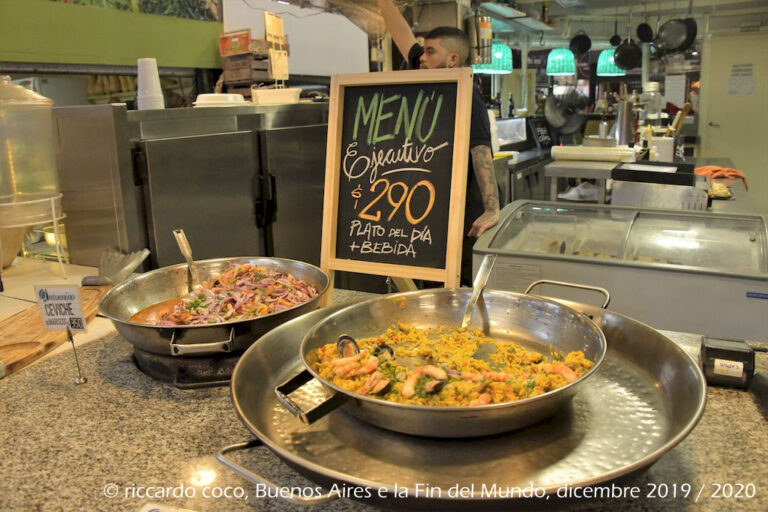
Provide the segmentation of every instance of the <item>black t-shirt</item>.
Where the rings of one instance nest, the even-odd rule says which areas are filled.
[[[478,90],[473,88],[469,145],[470,148],[483,145],[492,148],[490,124],[486,107]],[[465,226],[470,226],[484,211],[482,196],[474,172],[472,158],[470,153],[469,158],[469,170],[467,180],[467,187],[465,217]],[[417,43],[409,51],[408,60],[410,69],[420,69],[420,58],[424,52],[424,48]]]

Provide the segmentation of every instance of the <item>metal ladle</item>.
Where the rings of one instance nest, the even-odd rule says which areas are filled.
[[[478,300],[486,285],[492,269],[497,257],[495,254],[489,254],[484,257],[477,274],[473,281],[473,291],[471,297],[464,313],[461,328],[466,329],[469,324]]]
[[[188,291],[192,291],[199,283],[196,266],[195,268],[191,247],[187,239],[183,229],[174,229],[173,233],[181,253],[184,257],[188,265],[187,273]]]

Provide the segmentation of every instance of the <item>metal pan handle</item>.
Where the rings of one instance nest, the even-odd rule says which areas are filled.
[[[222,464],[233,470],[251,482],[265,485],[276,491],[276,495],[289,502],[299,505],[308,506],[322,504],[339,498],[338,493],[330,493],[309,498],[305,498],[295,494],[291,493],[290,497],[284,497],[279,486],[263,477],[239,465],[226,457],[227,454],[252,448],[263,446],[261,442],[257,440],[253,440],[228,446],[216,453],[216,459]]]
[[[325,400],[317,405],[309,411],[305,411],[288,396],[288,395],[314,379],[312,375],[308,370],[304,369],[303,371],[275,388],[275,392],[278,400],[283,406],[287,410],[296,417],[303,423],[309,425],[328,414],[345,403],[349,397],[339,393],[335,393]]]
[[[605,288],[587,285],[566,282],[543,279],[535,281],[528,286],[524,293],[529,294],[533,288],[539,285],[546,284],[556,285],[587,290],[594,291],[603,294],[605,298],[603,303],[600,309],[605,309],[610,302],[611,297],[609,291]]]
[[[176,338],[177,330],[173,331],[170,342],[170,348],[173,356],[196,355],[203,355],[216,354],[224,352],[231,352],[233,346],[235,335],[235,328],[231,327],[229,337],[227,340],[216,342],[189,344],[180,344],[176,343]]]

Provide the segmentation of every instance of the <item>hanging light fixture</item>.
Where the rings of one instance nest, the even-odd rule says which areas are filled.
[[[556,48],[551,50],[548,56],[546,72],[548,76],[559,76],[576,75],[576,67],[574,54],[569,48]]]
[[[485,64],[473,64],[472,67],[474,72],[480,74],[509,74],[513,71],[512,56],[512,51],[508,45],[500,42],[494,42],[492,45],[492,62]]]
[[[615,76],[626,76],[626,71],[617,66],[614,61],[615,48],[610,48],[602,51],[599,55],[597,66],[597,75],[606,77]]]

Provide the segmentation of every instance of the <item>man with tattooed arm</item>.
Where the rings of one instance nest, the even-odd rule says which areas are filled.
[[[472,277],[472,247],[476,238],[497,224],[499,219],[499,191],[494,171],[489,119],[483,102],[477,90],[473,89],[470,135],[470,153],[465,210],[465,221],[462,254],[461,277],[462,285],[471,285]],[[451,27],[438,27],[429,32],[425,37],[424,46],[419,45],[410,27],[392,0],[378,0],[385,23],[396,45],[411,69],[431,69],[467,66],[470,48],[467,37],[461,30]]]

